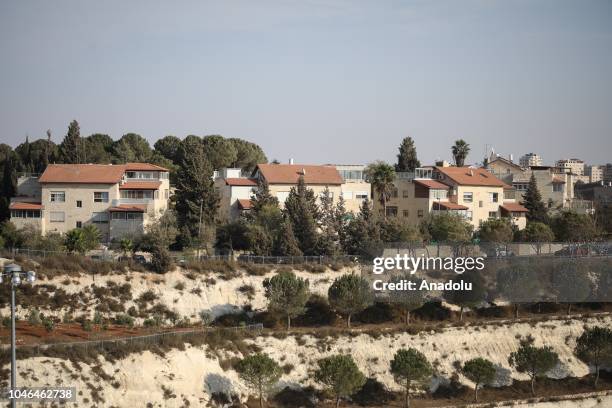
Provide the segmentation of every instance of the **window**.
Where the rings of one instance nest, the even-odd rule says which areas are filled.
[[[424,211],[422,210],[418,210],[417,213],[418,218],[422,218],[424,214]]]
[[[61,191],[51,191],[50,196],[50,201],[53,202],[65,202],[65,192]]]
[[[479,202],[479,207],[482,208],[483,206],[483,202],[481,199]]]
[[[430,197],[434,199],[439,200],[445,199],[447,198],[447,194],[446,190],[437,190],[433,189],[435,190],[430,190]]]
[[[94,202],[108,202],[109,200],[109,196],[108,192],[94,192]]]
[[[563,184],[559,183],[553,183],[553,189],[552,187],[553,192],[563,192]]]
[[[499,202],[498,201],[498,197],[500,195],[496,192],[490,192],[489,195],[490,202],[495,203]]]
[[[153,199],[154,197],[153,190],[121,190],[120,193],[120,198],[125,199]]]
[[[387,216],[396,217],[398,213],[398,208],[394,206],[391,206],[386,208],[386,214]]]
[[[466,218],[470,220],[472,220],[473,216],[473,212],[471,211],[467,211],[466,214]]]
[[[409,198],[409,190],[403,190],[402,193],[402,197],[405,198]]]
[[[113,212],[112,215],[112,219],[115,220],[143,220],[143,213],[137,212]]]
[[[63,212],[50,211],[50,222],[64,222],[65,220],[65,213]]]
[[[463,201],[465,202],[469,202],[469,203],[473,202],[473,193],[471,192],[464,192],[463,195]]]
[[[515,184],[514,187],[515,187],[517,191],[526,191],[528,187],[528,184],[524,184],[520,183],[522,184]]]
[[[358,199],[363,200],[367,200],[369,195],[368,194],[367,192],[356,192],[355,194],[355,198]]]
[[[41,211],[39,210],[11,210],[11,218],[40,218],[41,216]]]
[[[391,192],[391,197],[394,198],[398,198],[398,190],[397,188],[393,188]]]
[[[495,211],[489,211],[489,218],[497,218],[497,212]]]
[[[403,217],[409,217],[409,210],[403,210]]]
[[[82,221],[76,221],[76,228],[82,228]]]
[[[92,222],[94,223],[101,224],[105,224],[109,222],[108,212],[93,212],[92,215]]]
[[[124,174],[126,174],[126,178],[131,179],[154,179],[163,178],[163,173],[162,173],[158,175],[158,172],[133,171],[128,171]]]
[[[81,200],[77,200],[76,203],[76,207],[78,208],[82,208],[82,202]]]

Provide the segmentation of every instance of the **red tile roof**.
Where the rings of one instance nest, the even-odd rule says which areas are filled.
[[[9,207],[10,209],[19,210],[40,210],[44,209],[44,207],[41,203],[21,202],[12,202]]]
[[[476,186],[503,187],[506,185],[491,173],[482,168],[458,167],[435,167],[438,171],[459,185]]]
[[[123,184],[118,187],[122,190],[156,190],[160,187],[161,183],[160,181],[130,181],[132,182],[127,182]]]
[[[528,209],[526,208],[522,205],[518,203],[505,203],[499,207],[509,212],[528,212]]]
[[[250,199],[238,199],[238,204],[242,209],[247,210],[251,209],[252,208],[252,204]]]
[[[38,181],[41,183],[85,183],[114,184],[119,182],[126,171],[168,171],[162,167],[146,163],[130,163],[126,164],[111,165],[99,164],[49,164]]]
[[[566,183],[565,180],[562,179],[557,177],[553,177],[552,183],[559,184],[564,184]]]
[[[225,181],[226,185],[235,186],[257,186],[257,182],[255,179],[247,178],[226,178]]]
[[[304,176],[305,184],[332,185],[339,185],[343,183],[343,179],[335,167],[322,165],[308,165],[296,164],[292,165],[286,164],[257,164],[259,171],[269,184],[297,184],[300,176]]]
[[[443,189],[447,190],[451,188],[448,185],[441,183],[435,180],[423,179],[424,180],[418,179],[414,179],[414,182],[424,186],[430,189]]]
[[[436,209],[451,210],[466,210],[469,208],[468,207],[454,203],[448,202],[441,202],[435,201],[433,204],[434,210]]]
[[[111,212],[145,212],[146,210],[146,205],[130,204],[124,204],[126,205],[121,205],[114,207],[112,207],[108,210]]]

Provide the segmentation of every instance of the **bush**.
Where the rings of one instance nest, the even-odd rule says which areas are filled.
[[[386,405],[390,402],[395,400],[395,395],[391,392],[387,390],[385,386],[374,378],[368,378],[361,389],[351,397],[354,402],[361,406],[377,406]]]
[[[127,326],[130,328],[134,327],[134,319],[133,317],[126,314],[120,314],[115,317],[115,324],[123,326]]]
[[[43,325],[45,328],[47,332],[51,332],[54,330],[55,326],[55,321],[50,318],[44,318],[43,321]]]
[[[389,303],[381,302],[377,302],[367,308],[356,315],[356,319],[363,323],[379,324],[381,323],[388,322],[393,320],[393,311],[392,307]]]
[[[326,326],[333,325],[336,320],[336,315],[325,298],[316,294],[312,294],[306,304],[304,313],[295,319],[297,324],[303,326]]]

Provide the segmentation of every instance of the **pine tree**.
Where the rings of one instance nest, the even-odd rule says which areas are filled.
[[[546,207],[542,200],[540,192],[539,192],[534,174],[532,173],[529,184],[522,203],[528,210],[527,216],[527,220],[531,222],[537,222],[548,223],[549,219]]]
[[[292,229],[291,223],[286,217],[281,224],[275,244],[274,249],[274,255],[279,256],[302,256],[303,254],[300,248]]]
[[[399,148],[399,153],[397,156],[398,161],[394,168],[398,172],[412,172],[415,168],[420,167],[420,162],[417,158],[417,154],[413,139],[411,137],[407,137],[403,139],[401,144]]]
[[[251,198],[251,212],[255,214],[259,213],[262,207],[269,205],[273,205],[278,206],[278,200],[276,197],[272,196],[269,190],[269,186],[266,180],[262,178],[263,179],[258,180],[258,186]]]
[[[201,239],[206,228],[213,223],[217,212],[219,197],[212,178],[213,170],[205,155],[202,144],[182,143],[179,154],[181,161],[181,165],[177,174],[176,195],[176,210],[179,227],[182,232],[188,231],[191,238]]]
[[[304,181],[303,177],[300,177],[297,186],[291,188],[289,195],[285,203],[285,212],[292,225],[295,236],[304,255],[314,255],[316,252],[318,236],[316,221],[319,215],[313,190],[307,188]]]
[[[60,156],[63,163],[70,164],[76,164],[80,163],[80,146],[81,142],[79,125],[77,121],[73,120],[70,124],[66,135],[60,146]]]

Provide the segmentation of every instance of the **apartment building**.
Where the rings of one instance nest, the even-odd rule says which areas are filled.
[[[520,202],[527,190],[532,173],[536,180],[536,184],[544,202],[550,209],[574,209],[581,213],[585,212],[590,207],[588,203],[580,203],[575,201],[574,194],[574,187],[579,177],[590,178],[587,176],[578,176],[573,173],[570,165],[563,167],[539,166],[532,166],[525,168],[517,165],[502,157],[497,157],[490,159],[485,168],[505,183],[514,187],[517,194],[516,199]]]
[[[585,175],[589,177],[589,179],[588,183],[594,183],[599,182],[604,180],[604,175],[606,167],[607,166],[595,165],[590,165],[585,167]]]
[[[528,168],[532,166],[542,166],[543,162],[542,157],[535,153],[528,153],[519,158],[519,165],[524,168]]]
[[[219,190],[221,198],[219,213],[220,218],[226,220],[235,219],[251,208],[251,198],[261,180],[267,182],[271,194],[277,198],[282,209],[292,187],[296,186],[300,177],[302,176],[307,187],[313,190],[316,197],[320,197],[327,188],[336,204],[341,195],[345,201],[345,206],[348,212],[358,212],[362,202],[370,197],[370,184],[364,181],[363,174],[364,166],[352,165],[314,165],[292,164],[259,164],[251,175],[244,175],[240,169],[223,169],[216,172],[215,185]]]
[[[556,167],[565,169],[569,169],[571,173],[575,175],[580,176],[584,175],[585,169],[585,165],[584,161],[574,158],[569,159],[565,159],[557,160],[555,164]]]
[[[515,201],[514,194],[514,189],[484,169],[480,168],[440,166],[417,168],[414,172],[398,173],[394,183],[395,190],[386,207],[386,215],[392,217],[402,217],[412,224],[417,225],[427,215],[447,211],[461,215],[477,229],[483,221],[492,218],[508,217],[520,230],[526,226],[526,209]],[[379,211],[383,211],[380,200],[375,199],[375,206]]]
[[[17,196],[13,198],[10,205],[11,219],[18,229],[30,224],[44,234],[51,232],[64,233],[72,229],[89,224],[95,224],[101,232],[103,243],[130,234],[141,234],[146,226],[160,216],[168,207],[170,191],[168,170],[162,167],[145,163],[129,163],[117,165],[85,164],[50,164],[40,176],[29,176],[19,177]]]

